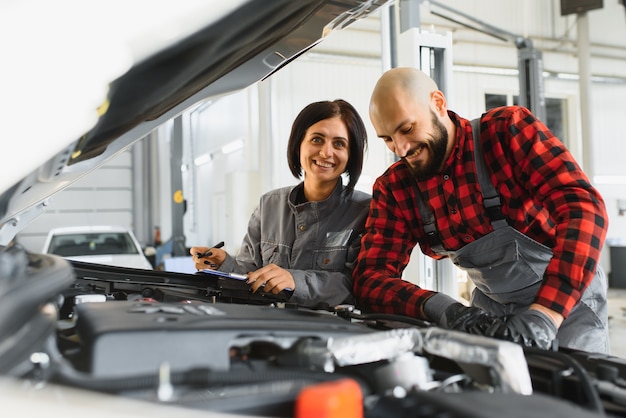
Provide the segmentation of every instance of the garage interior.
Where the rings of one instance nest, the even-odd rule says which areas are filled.
[[[269,190],[296,183],[284,157],[290,125],[300,108],[313,101],[342,98],[355,105],[367,123],[369,148],[363,173],[357,189],[369,192],[374,181],[393,161],[393,157],[375,133],[366,115],[372,86],[385,69],[397,66],[417,66],[434,74],[447,96],[450,108],[464,117],[476,117],[490,108],[506,104],[520,104],[531,108],[564,141],[603,195],[609,214],[609,231],[600,263],[609,276],[612,354],[626,357],[626,256],[626,173],[623,161],[626,145],[620,135],[626,92],[626,9],[623,0],[586,1],[538,0],[507,2],[492,0],[456,0],[436,2],[401,0],[389,3],[373,15],[341,31],[330,33],[324,41],[275,74],[241,91],[206,99],[159,127],[99,169],[50,199],[44,212],[15,238],[29,250],[40,251],[50,228],[78,225],[121,225],[132,229],[144,248],[153,247],[157,268],[183,269],[188,247],[225,241],[225,250],[235,253],[260,195]],[[438,263],[419,255],[405,271],[405,278],[424,287],[466,298],[468,283],[449,263]],[[587,4],[588,10],[577,12],[576,3]]]

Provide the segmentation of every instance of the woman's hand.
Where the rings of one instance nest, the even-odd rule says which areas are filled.
[[[251,289],[254,293],[261,288],[266,293],[270,293],[277,294],[286,289],[295,290],[295,282],[290,272],[274,264],[270,264],[248,274],[247,284],[251,284]]]
[[[219,267],[224,261],[226,257],[226,252],[223,250],[218,248],[200,247],[193,247],[190,249],[190,253],[192,256],[192,260],[197,270],[210,269],[218,269]]]

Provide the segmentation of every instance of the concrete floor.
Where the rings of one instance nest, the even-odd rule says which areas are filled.
[[[622,289],[610,288],[608,292],[609,322],[609,330],[611,350],[611,355],[626,359],[626,289]]]

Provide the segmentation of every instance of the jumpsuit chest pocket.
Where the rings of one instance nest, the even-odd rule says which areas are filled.
[[[517,241],[513,240],[492,248],[488,247],[484,248],[476,248],[467,255],[461,255],[459,251],[456,256],[451,257],[455,265],[463,269],[477,269],[481,268],[494,269],[502,269],[502,273],[506,273],[508,266],[517,261],[521,258],[519,248]]]
[[[457,251],[450,257],[454,264],[466,271],[469,277],[482,292],[501,302],[512,302],[520,296],[515,294],[536,284],[542,280],[543,274],[552,254],[550,249],[508,227],[501,230],[497,230]]]
[[[333,247],[323,249],[315,250],[314,255],[314,264],[313,269],[320,270],[335,271],[339,271],[343,270],[347,261],[347,257],[348,251],[347,247]]]

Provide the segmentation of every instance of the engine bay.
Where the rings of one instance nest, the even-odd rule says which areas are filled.
[[[513,343],[443,329],[415,319],[389,315],[361,313],[354,305],[312,310],[288,304],[288,296],[254,295],[221,277],[105,267],[12,249],[4,251],[0,308],[5,319],[0,324],[4,342],[0,347],[1,374],[34,382],[40,387],[55,385],[199,411],[263,417],[299,417],[345,404],[350,416],[380,417],[399,416],[436,417],[554,416],[626,416],[625,363],[621,358],[580,352],[532,350]]]

